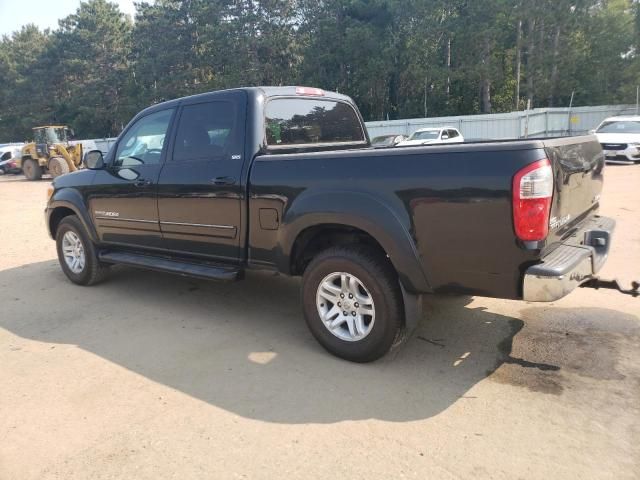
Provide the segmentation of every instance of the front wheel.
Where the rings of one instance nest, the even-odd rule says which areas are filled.
[[[54,157],[49,160],[48,168],[49,172],[53,178],[69,173],[70,170],[67,162],[64,158],[60,157]]]
[[[314,258],[304,272],[302,287],[302,296],[305,319],[312,334],[325,349],[338,357],[355,362],[370,362],[384,356],[401,337],[404,329],[402,296],[396,273],[387,258],[374,250],[363,247],[335,247],[322,252]]]
[[[95,247],[89,238],[81,222],[75,215],[71,215],[64,218],[60,223],[56,232],[56,243],[59,262],[63,271],[68,278],[74,283],[85,286],[96,284],[103,279],[107,271],[107,266],[100,263],[98,259]]]

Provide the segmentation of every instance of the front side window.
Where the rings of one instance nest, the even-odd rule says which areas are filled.
[[[169,109],[150,114],[140,119],[130,128],[119,142],[114,163],[114,166],[130,167],[144,165],[152,165],[160,163],[161,156],[164,143],[174,109]]]
[[[351,106],[343,102],[328,100],[293,98],[284,98],[270,100],[266,107],[266,137],[268,146],[311,146],[315,144],[356,143],[365,142],[365,136],[358,116]]]
[[[238,143],[236,137],[236,104],[226,101],[215,101],[206,103],[185,106],[180,116],[173,155],[173,161],[187,161],[210,160],[225,158],[232,148]]]

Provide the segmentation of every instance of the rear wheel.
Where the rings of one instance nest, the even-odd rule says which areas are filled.
[[[304,313],[309,329],[322,346],[331,353],[346,360],[357,362],[370,362],[385,355],[402,335],[404,329],[402,296],[396,274],[386,257],[371,249],[359,247],[336,247],[324,251],[314,258],[306,269],[303,277],[302,292]]]
[[[33,181],[38,180],[42,178],[42,168],[36,160],[30,159],[26,159],[28,160],[23,161],[22,166],[23,172],[28,181]]]
[[[48,167],[49,172],[53,178],[55,178],[62,175],[70,172],[69,166],[64,158],[60,157],[54,157],[49,160]]]
[[[64,218],[60,223],[56,232],[56,243],[59,262],[64,273],[73,283],[86,286],[95,284],[101,281],[107,272],[108,267],[98,261],[96,249],[86,233],[82,224],[75,215],[71,215]]]

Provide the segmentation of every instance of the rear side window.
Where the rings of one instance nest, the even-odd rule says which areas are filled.
[[[293,98],[284,98],[270,100],[266,107],[266,137],[268,146],[301,146],[317,144],[352,143],[365,142],[365,136],[358,116],[351,106],[342,102],[328,100]]]
[[[226,101],[215,101],[205,103],[190,105],[184,107],[180,116],[173,155],[173,161],[206,161],[226,158],[229,150],[237,144],[236,133],[236,108],[234,103]]]

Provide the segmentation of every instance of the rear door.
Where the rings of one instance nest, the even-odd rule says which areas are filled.
[[[170,152],[160,175],[158,183],[158,212],[164,247],[172,251],[209,257],[226,262],[236,263],[240,258],[241,205],[243,197],[243,188],[241,182],[241,172],[244,155],[244,134],[246,110],[246,92],[223,92],[205,101],[198,99],[186,100],[181,107]]]

